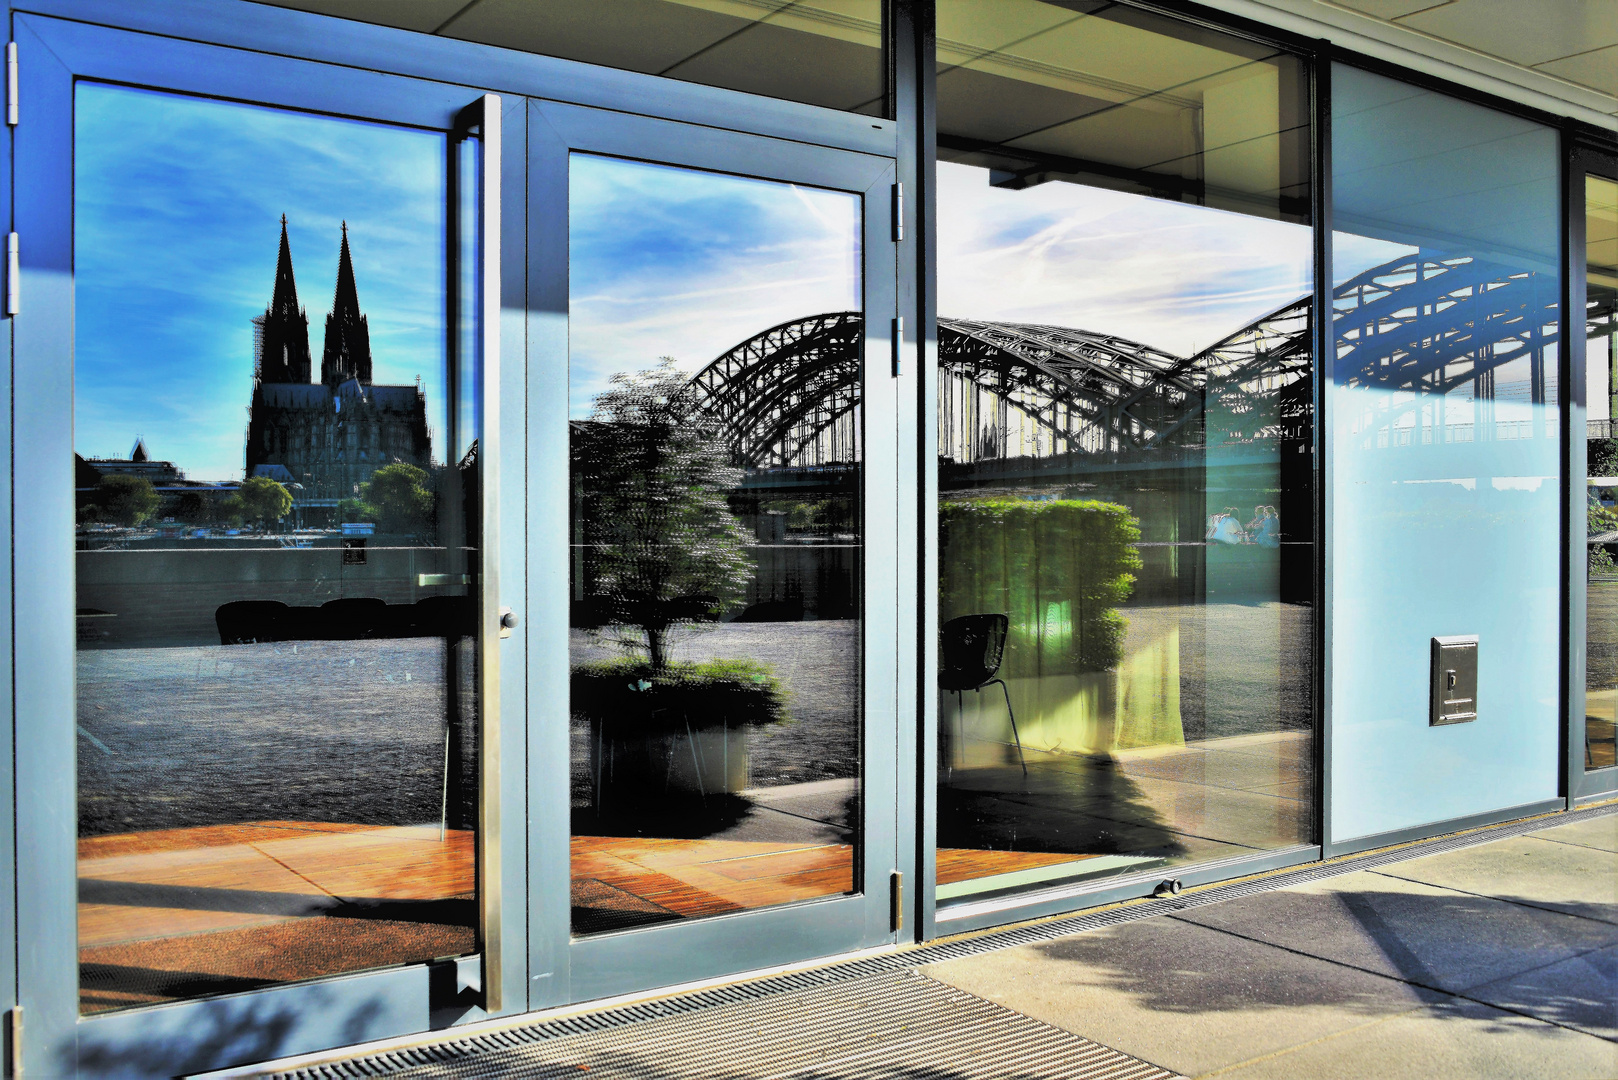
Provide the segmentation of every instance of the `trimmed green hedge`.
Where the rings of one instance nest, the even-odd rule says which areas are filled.
[[[748,660],[716,660],[700,663],[670,663],[655,674],[647,661],[630,658],[580,664],[571,673],[571,713],[583,719],[634,726],[647,733],[684,731],[688,722],[693,729],[708,726],[761,726],[788,720],[787,692],[770,667]]]
[[[951,500],[941,503],[940,622],[963,614],[997,612],[1009,615],[1010,631],[1002,675],[1017,676],[1095,672],[1113,668],[1121,660],[1125,621],[1115,608],[1129,598],[1141,560],[1135,546],[1141,535],[1139,523],[1125,506],[1094,500],[1034,500],[998,497]]]

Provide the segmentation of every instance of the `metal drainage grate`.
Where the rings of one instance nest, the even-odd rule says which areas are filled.
[[[535,1042],[518,1031],[464,1042],[503,1042],[503,1046],[476,1049],[463,1045],[398,1052],[285,1074],[286,1080],[367,1076],[458,1078],[551,1078],[588,1076],[602,1080],[703,1077],[742,1080],[888,1080],[929,1077],[953,1080],[1174,1080],[1176,1074],[915,973],[895,971],[718,1007],[697,1015],[668,1016],[623,1030],[590,1032]]]
[[[905,974],[922,966],[1072,935],[1414,859],[1444,853],[1560,825],[1576,823],[1618,813],[1617,803],[1509,823],[1265,875],[1254,879],[1197,889],[1174,898],[1061,918],[801,971],[493,1032],[275,1074],[287,1080],[310,1080],[343,1077],[391,1076],[425,1067],[442,1070],[463,1062],[469,1071],[435,1071],[419,1075],[466,1076],[502,1075],[488,1070],[483,1055],[511,1053],[517,1048],[611,1032],[632,1025],[664,1021],[721,1008],[777,999],[792,1001],[795,996],[843,984]],[[1070,1073],[1082,1077],[1165,1077],[1173,1075],[1118,1053],[1118,1057],[1156,1071],[1143,1073]],[[689,1074],[649,1071],[616,1074],[641,1077],[714,1075],[710,1065]],[[563,1071],[511,1073],[520,1076],[577,1076],[580,1070],[570,1064]],[[919,1076],[925,1072],[847,1073],[848,1077]],[[640,1031],[612,1034],[611,1044],[640,1038]],[[999,1072],[1001,1077],[1035,1077],[1039,1073]],[[951,1079],[979,1074],[949,1072]],[[836,1073],[815,1073],[815,1077],[842,1077]],[[789,1022],[795,1036],[800,1029],[798,1022]]]

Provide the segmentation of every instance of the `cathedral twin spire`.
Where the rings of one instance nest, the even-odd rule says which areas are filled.
[[[263,333],[258,376],[263,383],[310,383],[312,375],[312,359],[309,348],[307,315],[298,304],[287,230],[287,220],[283,214],[276,278],[271,302],[263,317]],[[351,256],[344,221],[333,310],[327,319],[320,382],[333,388],[352,378],[367,386],[373,381],[367,318],[360,310]]]

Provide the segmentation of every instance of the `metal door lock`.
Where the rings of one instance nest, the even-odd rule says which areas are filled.
[[[499,636],[503,638],[511,637],[511,631],[519,625],[521,618],[510,608],[503,606],[500,610],[499,625],[500,629]]]

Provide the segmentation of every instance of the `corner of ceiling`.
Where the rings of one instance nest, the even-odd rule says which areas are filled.
[[[1618,98],[1554,75],[1517,64],[1327,0],[1200,0],[1205,6],[1304,36],[1331,41],[1335,45],[1390,63],[1397,64],[1550,113],[1569,117],[1612,130],[1618,130]]]

